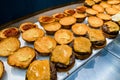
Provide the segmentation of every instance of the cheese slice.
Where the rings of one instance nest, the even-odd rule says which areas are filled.
[[[37,60],[33,62],[32,62],[29,67],[27,72],[27,76],[28,80],[50,80],[50,68],[49,61],[47,60]]]
[[[58,46],[53,50],[51,58],[51,61],[56,62],[62,63],[66,65],[68,65],[70,60],[70,56],[72,55],[72,48],[67,45],[62,45]]]
[[[103,40],[101,41],[105,40],[105,38],[101,30],[91,29],[88,31],[90,41],[98,41]]]
[[[104,24],[107,25],[107,27],[108,27],[110,32],[117,31],[119,31],[119,27],[115,22],[109,21]]]
[[[74,46],[73,46],[75,51],[78,52],[90,52],[91,50],[91,43],[89,39],[82,37],[78,37],[74,39]]]

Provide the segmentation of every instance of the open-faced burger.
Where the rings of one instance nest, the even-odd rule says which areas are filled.
[[[55,65],[56,69],[59,71],[67,71],[72,68],[75,62],[75,57],[72,51],[72,48],[70,46],[66,45],[57,45],[56,47],[52,52],[50,59]]]
[[[54,64],[48,60],[36,60],[32,62],[29,67],[26,73],[26,79],[24,80],[57,80],[57,74],[56,69]]]
[[[74,53],[77,58],[82,60],[88,58],[92,53],[92,45],[89,39],[84,37],[76,37],[73,42],[73,49]]]

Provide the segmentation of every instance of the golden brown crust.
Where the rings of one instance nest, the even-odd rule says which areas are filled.
[[[91,42],[94,49],[98,49],[103,48],[106,44],[106,39],[103,34],[102,30],[93,29],[89,29],[88,32],[89,38]]]
[[[93,29],[89,29],[88,32],[89,37],[90,41],[104,41],[105,39],[104,35],[102,34],[102,30]]]
[[[55,18],[54,18],[50,16],[40,16],[38,20],[42,26],[43,26],[49,23],[55,22]]]
[[[40,37],[43,37],[45,34],[43,30],[38,28],[34,28],[30,29],[22,33],[22,37],[25,41],[32,42],[36,40]]]
[[[51,16],[57,20],[55,21],[58,21],[62,18],[66,16],[68,16],[64,13],[56,13]]]
[[[33,61],[30,65],[26,73],[26,76],[27,80],[51,80],[51,76],[49,75],[51,75],[50,70],[50,65],[48,60],[35,60],[37,61]]]
[[[92,53],[92,45],[89,39],[84,37],[77,37],[74,39],[73,46],[73,51],[76,57],[77,58],[81,60],[83,60],[89,57]]]
[[[111,20],[111,16],[107,14],[101,13],[100,13],[96,15],[97,17],[102,19],[103,20],[108,21],[106,20]]]
[[[68,15],[69,16],[73,16],[71,15],[75,14],[76,11],[73,9],[68,9],[64,10],[64,13]]]
[[[35,24],[31,22],[24,22],[26,23],[22,23],[19,28],[21,32],[23,32],[32,28],[38,28],[38,25]]]
[[[99,3],[103,0],[92,0],[96,3]]]
[[[36,54],[34,49],[30,47],[26,46],[21,48],[20,48],[16,51],[12,53],[13,54],[9,56],[7,60],[7,63],[11,66],[21,68],[27,68],[31,62],[32,62],[35,57]]]
[[[104,8],[101,6],[97,4],[96,4],[92,6],[92,9],[96,10],[98,12],[103,13],[104,12]]]
[[[1,80],[2,77],[4,73],[4,65],[2,61],[0,59],[0,80]]]
[[[72,42],[73,38],[74,37],[72,32],[69,30],[65,29],[61,29],[57,31],[54,35],[54,37],[58,44],[67,44],[71,42]]]
[[[90,8],[88,8],[87,7],[86,12],[88,16],[93,16],[99,13],[95,10]]]
[[[112,8],[107,8],[104,10],[108,13],[106,14],[113,15],[119,12],[119,10],[115,8],[110,7]]]
[[[67,65],[69,65],[70,61],[70,58],[72,54],[72,48],[70,46],[66,45],[60,45],[56,46],[56,48],[52,51],[51,60],[53,62],[57,62]],[[66,54],[67,54],[67,55],[66,56]]]
[[[103,32],[105,36],[105,37],[110,38],[114,38],[118,35],[119,29],[120,29],[118,24],[114,22],[110,21],[106,22],[105,22],[102,28]]]
[[[90,7],[94,5],[96,3],[92,0],[85,0],[84,5]]]
[[[55,22],[51,23],[44,25],[44,28],[48,35],[50,33],[55,33],[57,31],[61,28],[61,24],[58,22]]]
[[[86,35],[88,30],[88,26],[85,24],[81,24],[77,23],[72,26],[72,30],[75,35]]]
[[[0,38],[4,38],[13,37],[17,37],[18,38],[20,33],[18,28],[14,27],[9,27],[11,28],[6,28],[2,30],[1,30],[0,34]]]
[[[104,8],[110,8],[111,6],[111,5],[104,1],[103,1],[99,4]]]
[[[85,53],[91,54],[91,49],[92,45],[89,39],[84,37],[76,37],[74,40],[73,45],[74,51],[78,53],[82,53],[85,54],[83,53],[87,54]]]
[[[120,0],[108,0],[107,3],[110,4],[119,4],[120,2]]]
[[[112,8],[116,8],[116,9],[120,10],[120,4],[116,4],[118,5],[112,5]]]
[[[88,22],[90,26],[91,27],[96,28],[100,28],[103,24],[103,20],[99,18],[94,16],[90,16],[89,18],[88,16]]]
[[[8,37],[10,38],[6,38],[1,41],[0,42],[0,56],[8,56],[12,54],[12,52],[17,51],[15,50],[19,49],[20,46],[20,42],[17,38],[13,37]]]
[[[72,16],[75,17],[77,20],[77,22],[83,22],[87,15],[84,13],[77,13],[77,12]]]
[[[35,41],[34,43],[34,47],[40,54],[45,55],[49,55],[54,48],[56,47],[56,42],[53,38],[49,36],[45,36],[45,37],[40,38]]]
[[[50,58],[53,63],[55,64],[57,71],[62,72],[70,70],[74,65],[75,61],[75,57],[72,51],[72,48],[70,46],[66,45],[60,45],[56,46],[56,47],[52,52],[52,54]],[[66,54],[67,54],[67,55],[66,56]]]
[[[77,13],[77,12],[72,16],[76,18],[81,18],[81,19],[86,17],[86,14],[82,13]]]
[[[72,24],[76,23],[76,18],[72,17],[74,16],[69,16],[67,17],[61,18],[59,22],[63,27],[64,28],[70,28]]]
[[[107,25],[105,26],[109,27],[109,31],[111,32],[115,31],[119,31],[119,25],[116,23],[112,21],[107,21],[109,22],[105,22],[104,25]]]
[[[79,6],[77,7],[76,8],[76,12],[79,13],[85,13],[85,12],[87,8],[88,7],[83,6]]]

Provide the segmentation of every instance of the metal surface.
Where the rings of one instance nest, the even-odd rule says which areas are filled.
[[[7,58],[3,57],[0,57],[0,61],[1,60],[4,62],[5,66],[6,73],[4,75],[2,80],[25,80],[25,78],[26,70],[20,69],[13,67],[9,66],[7,63]],[[58,80],[62,80],[69,76],[71,76],[72,71],[73,72],[78,68],[83,66],[83,64],[84,64],[90,59],[94,57],[101,49],[95,50],[93,48],[92,54],[89,58],[85,60],[81,60],[77,59],[75,61],[74,67],[68,71],[66,72],[58,72],[57,74]],[[22,39],[21,35],[19,38],[19,39],[21,43],[21,47],[25,46],[29,46],[33,47],[33,44],[29,43],[28,43]],[[49,59],[49,57],[45,57],[37,55],[36,59],[42,60],[43,59]],[[36,24],[40,27],[38,28],[42,28],[43,29],[41,25],[40,26],[39,22],[36,22]],[[107,40],[107,44],[108,44],[113,40],[108,39]]]
[[[84,60],[80,60],[76,59],[75,62],[76,60],[74,67],[70,70],[67,72],[60,72],[56,73],[58,74],[58,80],[64,80],[62,79],[71,80],[117,80],[119,79],[115,79],[118,78],[120,75],[120,74],[117,74],[120,72],[119,69],[119,65],[118,67],[119,61],[119,60],[116,56],[119,56],[119,54],[115,56],[113,56],[114,55],[108,53],[108,52],[103,50],[100,52],[99,52],[101,49],[97,50],[93,50],[93,53],[92,54],[88,59]],[[20,69],[13,67],[9,66],[7,63],[7,58],[5,57],[0,57],[0,61],[1,60],[4,62],[5,66],[5,73],[2,80],[25,80],[26,69]],[[40,24],[38,23],[40,22],[36,22],[39,16],[44,15],[51,15],[58,12],[62,12],[66,9],[70,8],[74,8],[73,9],[78,6],[82,4],[78,3],[76,4],[75,4],[63,7],[56,9],[51,10],[29,18],[16,23],[11,25],[9,25],[9,27],[14,26],[19,27],[19,26],[21,23],[31,21],[35,23],[41,28],[42,28]],[[20,37],[19,39],[21,43],[21,47],[24,46],[29,46],[33,47],[33,44],[28,43],[26,42]],[[107,46],[108,44],[110,45],[110,48],[109,49],[105,48],[107,50],[112,49],[111,47],[115,46],[112,44],[114,43],[109,44],[110,42],[114,39],[107,39]],[[45,57],[37,55],[36,59],[41,59],[39,60],[45,59],[49,59],[49,57]],[[109,76],[111,77],[113,76],[113,78],[108,78]],[[95,56],[97,55],[97,57],[93,57]],[[115,75],[114,77],[113,75],[114,73]],[[112,54],[112,51],[111,52]],[[80,73],[77,73],[78,72]],[[67,77],[69,78],[66,78]]]
[[[115,56],[119,58],[120,58],[120,34],[115,40],[108,45],[107,44],[107,48],[106,46],[105,49]]]
[[[99,52],[96,56],[89,61],[83,66],[76,70],[72,75],[65,79],[68,80],[120,80],[120,65],[119,67],[120,63],[120,59],[113,55],[109,52],[107,50],[103,49],[103,50]]]

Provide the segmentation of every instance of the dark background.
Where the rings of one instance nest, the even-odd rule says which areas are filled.
[[[8,22],[16,19],[27,15],[30,14],[31,14],[38,11],[49,8],[58,6],[68,4],[72,2],[76,2],[80,0],[0,0],[0,25],[3,24],[7,23]]]

